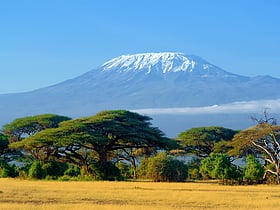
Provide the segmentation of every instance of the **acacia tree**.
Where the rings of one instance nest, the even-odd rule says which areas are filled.
[[[41,114],[43,115],[30,116],[16,119],[3,127],[3,131],[8,140],[8,143],[19,142],[26,138],[31,136],[45,129],[58,127],[60,122],[71,119],[68,117],[52,114]],[[27,155],[21,150],[15,150],[11,147],[5,151],[9,152],[8,153],[5,157],[9,157],[9,160],[14,160],[20,158]]]
[[[256,155],[260,155],[264,158],[265,162],[264,167],[265,165],[265,170],[264,177],[269,173],[275,175],[277,184],[280,184],[280,126],[275,124],[268,121],[263,121],[255,126],[242,131],[235,136],[231,144],[234,148],[228,154],[238,156],[243,156],[246,151],[248,151],[248,148],[252,150]]]
[[[54,128],[58,127],[60,122],[68,120],[72,119],[71,118],[64,116],[57,115],[53,114],[41,114],[43,115],[30,116],[16,119],[12,122],[8,124],[7,124],[3,127],[3,131],[9,138],[9,143],[19,141],[25,138],[33,135],[38,132],[48,128]]]
[[[225,152],[230,149],[227,145],[228,141],[230,141],[237,132],[237,131],[230,129],[222,127],[216,126],[211,126],[209,127],[203,127],[193,128],[180,133],[177,139],[179,140],[187,153],[190,153],[202,158],[208,157],[212,152]]]
[[[62,122],[58,128],[49,129],[42,131],[19,142],[13,143],[10,147],[17,148],[22,148],[30,152],[37,158],[45,158],[56,157],[57,160],[70,162],[81,168],[84,168],[88,173],[92,173],[90,166],[93,161],[97,161],[101,166],[105,166],[114,156],[116,151],[129,149],[148,148],[153,147],[159,149],[165,148],[171,144],[172,140],[166,138],[162,132],[158,128],[152,127],[150,122],[151,118],[135,113],[124,110],[115,110],[111,111],[104,111],[99,113],[92,117],[88,117]]]

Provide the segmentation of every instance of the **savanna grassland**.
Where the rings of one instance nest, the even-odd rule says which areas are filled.
[[[214,183],[162,183],[140,182],[77,182],[73,181],[69,182],[51,181],[34,181],[14,179],[0,179],[0,210],[10,209],[43,210],[86,209],[105,210],[109,209],[126,210],[145,210],[190,209],[279,209],[280,193],[280,187],[275,185],[237,186],[227,186]]]

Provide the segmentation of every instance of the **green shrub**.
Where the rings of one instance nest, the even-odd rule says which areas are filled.
[[[46,175],[46,171],[42,168],[43,163],[41,161],[35,160],[37,161],[34,161],[29,169],[28,174],[29,177],[37,179],[41,179],[45,178],[47,174]]]
[[[71,177],[77,177],[81,175],[81,171],[80,168],[79,168],[76,166],[72,164],[68,164],[67,168],[64,172],[64,175]]]
[[[111,162],[107,162],[102,164],[99,162],[95,162],[97,163],[93,163],[90,167],[91,171],[91,175],[97,180],[107,180],[112,181],[119,180],[123,180],[123,178],[120,173],[120,170]]]
[[[54,161],[48,161],[50,162],[43,163],[42,166],[42,170],[45,171],[46,176],[50,177],[48,178],[50,179],[54,179],[60,176],[63,176],[65,171],[67,170],[68,166],[66,163],[62,163]],[[50,178],[51,177],[53,178]]]
[[[192,160],[188,162],[188,179],[191,180],[198,180],[202,178],[202,176],[199,170],[201,165],[201,160],[198,158],[192,158]]]
[[[51,180],[56,179],[61,176],[63,176],[65,171],[67,170],[68,166],[66,163],[62,163],[54,161],[43,162],[41,161],[35,160],[31,165],[28,170],[28,176],[32,178],[39,179],[44,179]]]
[[[241,176],[236,166],[232,164],[229,158],[226,154],[220,153],[211,153],[208,157],[202,160],[202,163],[200,168],[200,172],[202,175],[204,179],[220,179],[224,181],[227,180],[239,180]]]
[[[10,177],[14,177],[18,176],[18,172],[15,165],[11,165],[7,163],[7,162],[2,159],[0,159],[0,178]]]
[[[156,156],[147,158],[141,161],[140,165],[138,168],[138,172],[140,176],[140,177],[144,178],[151,179],[156,182],[179,182],[186,181],[186,180],[188,173],[187,165],[185,164],[181,161],[174,159],[166,154],[167,153],[158,153]]]
[[[4,178],[9,177],[9,170],[5,168],[1,168],[3,169],[0,169],[0,178]]]
[[[246,162],[247,164],[244,171],[244,175],[243,177],[244,181],[248,183],[249,184],[258,183],[262,181],[264,173],[264,168],[258,160],[252,155],[248,155],[246,158]]]
[[[123,162],[118,162],[116,165],[116,166],[119,170],[121,175],[124,179],[129,179],[133,177],[133,171],[131,165],[127,164]]]

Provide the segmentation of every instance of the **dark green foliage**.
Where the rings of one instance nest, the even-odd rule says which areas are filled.
[[[0,134],[0,156],[2,156],[8,148],[9,140],[8,142],[8,137],[5,135],[1,133]]]
[[[112,181],[121,180],[123,179],[120,172],[119,168],[115,166],[112,162],[106,162],[105,164],[100,162],[96,162],[98,163],[95,163],[90,166],[91,170],[91,174],[94,178],[96,180],[105,180]]]
[[[76,166],[72,164],[67,164],[68,166],[66,170],[64,171],[64,175],[72,177],[77,177],[81,175],[81,173],[80,169]]]
[[[187,165],[188,165],[188,179],[193,180],[198,180],[202,178],[202,176],[200,172],[199,171],[199,170],[201,166],[201,159],[195,157],[190,161],[189,161]]]
[[[0,178],[10,177],[14,177],[18,176],[18,173],[16,169],[15,165],[10,165],[5,161],[2,159],[0,159]]]
[[[225,152],[231,149],[227,146],[227,142],[230,141],[237,132],[237,131],[230,129],[222,127],[213,126],[211,127],[203,127],[193,128],[189,130],[183,132],[179,134],[178,139],[179,140],[186,151],[188,153],[194,154],[199,157],[207,157],[212,152]]]
[[[28,171],[28,176],[32,178],[39,179],[43,179],[47,177],[53,179],[55,179],[63,175],[64,175],[64,173],[67,169],[67,164],[65,163],[61,163],[54,161],[44,162],[36,160],[35,160],[30,167]]]
[[[123,162],[118,162],[116,165],[119,170],[121,175],[124,179],[128,179],[133,178],[133,170],[131,166],[132,165],[127,164]]]
[[[147,158],[141,161],[141,163],[138,169],[139,170],[139,174],[141,177],[151,179],[156,182],[181,182],[186,181],[187,175],[188,177],[188,172],[187,165],[185,164],[181,161],[174,159],[166,154],[167,153],[160,153],[153,157]]]
[[[66,163],[62,163],[54,161],[48,161],[50,162],[43,163],[42,168],[42,169],[45,173],[48,176],[54,178],[54,179],[63,175],[64,175],[65,171],[67,170],[68,166]]]
[[[236,166],[231,163],[229,158],[226,154],[218,153],[211,153],[208,157],[202,160],[202,163],[200,168],[200,172],[202,175],[204,179],[212,179],[231,180],[235,180],[239,179],[240,175]]]
[[[47,175],[45,170],[43,170],[42,165],[43,167],[43,163],[40,161],[34,161],[29,169],[28,174],[29,177],[37,179],[44,179],[46,176]]]
[[[264,168],[258,160],[252,155],[248,155],[246,158],[246,162],[247,164],[244,171],[244,175],[243,177],[244,181],[245,181],[250,184],[257,183],[262,182],[260,181],[264,178],[263,177],[265,171]]]

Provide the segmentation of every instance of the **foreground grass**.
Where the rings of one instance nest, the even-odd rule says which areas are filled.
[[[69,182],[47,181],[32,181],[12,179],[0,179],[0,210],[13,209],[38,210],[42,209],[47,210],[86,209],[105,210],[109,209],[124,210],[145,210],[190,209],[279,209],[280,187],[263,185],[255,186],[224,186],[216,184],[186,183],[160,183],[138,182]]]

